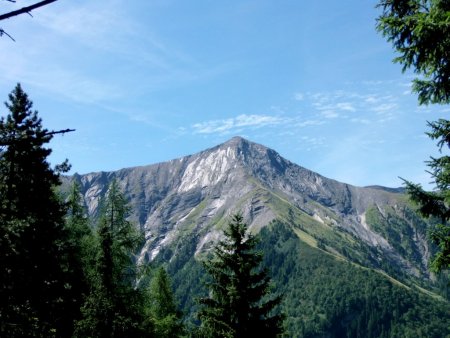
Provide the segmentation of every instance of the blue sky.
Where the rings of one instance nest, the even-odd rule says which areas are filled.
[[[4,101],[17,82],[21,82],[40,114],[46,127],[52,129],[74,128],[77,132],[55,137],[51,144],[53,151],[51,161],[55,164],[68,157],[72,165],[72,172],[110,171],[126,167],[156,163],[194,153],[221,143],[237,135],[272,148],[291,161],[331,178],[359,186],[372,185],[401,186],[400,176],[430,187],[424,161],[437,151],[434,143],[425,136],[426,121],[448,116],[449,106],[420,107],[410,89],[411,73],[402,74],[400,65],[391,64],[395,55],[391,46],[374,30],[379,12],[374,1],[347,0],[343,1],[268,1],[264,0],[216,1],[196,0],[192,1],[170,0],[126,1],[60,0],[32,13],[1,22],[0,27],[13,36],[16,43],[3,36],[0,40],[0,92]],[[36,2],[27,0],[15,5],[7,2],[0,3],[1,13]]]

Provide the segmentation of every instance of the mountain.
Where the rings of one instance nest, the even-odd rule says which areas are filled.
[[[197,279],[202,275],[201,266],[198,262],[219,238],[232,213],[241,212],[253,233],[261,233],[263,240],[261,248],[269,256],[266,262],[271,268],[284,294],[296,293],[298,283],[314,283],[317,288],[308,295],[321,294],[319,284],[334,291],[333,281],[349,285],[349,278],[360,281],[353,296],[366,304],[371,296],[367,294],[367,280],[373,281],[374,285],[394,284],[401,290],[413,288],[416,296],[437,299],[446,304],[444,312],[448,318],[448,304],[437,295],[439,280],[428,270],[428,262],[434,249],[427,239],[426,234],[430,224],[418,216],[401,189],[392,189],[378,186],[357,187],[329,179],[284,159],[276,151],[239,137],[235,137],[225,143],[193,155],[157,164],[114,171],[74,175],[65,181],[66,187],[71,179],[79,183],[89,215],[96,218],[102,200],[112,179],[117,180],[132,208],[131,219],[145,232],[145,242],[138,256],[140,262],[151,261],[166,265],[176,285],[181,304],[188,313],[196,307],[191,296],[202,292]],[[315,304],[317,317],[309,318],[303,308],[291,300],[285,303],[292,332],[316,332],[317,327],[324,329],[333,322],[333,330],[342,326],[347,329],[348,316],[365,312],[357,307],[350,312],[348,305],[339,303],[332,314],[326,314],[328,306]],[[307,276],[293,273],[303,269],[313,271]],[[387,298],[393,292],[390,286],[381,291]],[[329,269],[317,275],[320,264],[325,264]],[[304,302],[319,302],[320,296],[313,296]],[[360,322],[368,324],[370,315]],[[276,247],[266,245],[270,242],[278,243]],[[350,297],[349,292],[338,297]],[[397,313],[408,314],[397,309]]]
[[[93,173],[72,176],[80,185],[88,211],[91,216],[97,215],[100,202],[112,180],[116,179],[129,201],[133,211],[132,219],[145,231],[146,243],[141,253],[140,260],[153,260],[162,248],[175,243],[187,233],[198,234],[197,253],[209,247],[220,235],[221,229],[231,213],[241,212],[254,233],[275,219],[281,219],[299,226],[298,233],[301,239],[316,246],[320,245],[334,254],[345,256],[354,254],[355,259],[366,260],[376,267],[384,262],[394,266],[411,275],[424,278],[431,278],[427,265],[431,251],[425,235],[427,225],[411,209],[405,196],[396,190],[374,186],[363,188],[331,180],[282,158],[277,152],[239,137],[235,137],[223,144],[196,154],[167,162],[146,166],[123,169],[118,171]],[[365,245],[370,252],[365,258],[360,252],[360,245]],[[409,240],[402,240],[406,235]]]

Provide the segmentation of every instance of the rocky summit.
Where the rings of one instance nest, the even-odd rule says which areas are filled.
[[[427,265],[431,250],[426,238],[428,224],[417,215],[400,189],[392,189],[380,187],[357,187],[326,178],[285,159],[273,150],[240,137],[235,137],[225,143],[199,153],[162,163],[124,169],[112,172],[100,172],[81,175],[76,174],[66,181],[74,180],[79,183],[89,215],[94,217],[98,214],[101,201],[113,179],[117,180],[129,202],[132,211],[131,220],[145,232],[145,243],[139,256],[141,262],[154,260],[163,248],[173,248],[174,256],[184,239],[194,241],[196,257],[217,241],[231,214],[238,212],[242,213],[251,230],[256,233],[276,219],[292,226],[300,240],[311,246],[342,259],[380,270],[389,271],[391,275],[406,275],[425,280],[432,278]]]

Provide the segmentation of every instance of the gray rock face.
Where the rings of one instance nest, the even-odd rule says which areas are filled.
[[[80,183],[87,209],[91,216],[97,216],[101,199],[105,194],[112,179],[116,179],[129,201],[132,211],[131,219],[145,232],[146,241],[139,260],[152,260],[164,246],[172,246],[194,232],[197,236],[197,253],[210,247],[219,237],[223,227],[232,213],[241,212],[252,230],[256,232],[276,218],[298,226],[300,233],[326,243],[323,249],[338,255],[345,251],[356,250],[356,242],[367,247],[374,261],[383,261],[398,266],[412,275],[428,277],[427,262],[430,250],[423,232],[419,231],[413,221],[406,221],[402,231],[415,234],[410,240],[415,243],[417,260],[413,260],[399,248],[394,239],[387,237],[382,229],[373,225],[373,217],[366,217],[367,210],[377,210],[380,219],[386,218],[386,224],[396,217],[401,220],[405,220],[404,209],[408,207],[405,197],[396,190],[379,187],[357,187],[331,180],[282,158],[277,152],[239,137],[235,137],[225,143],[197,154],[166,162],[147,166],[123,169],[118,171],[75,175],[71,178]]]

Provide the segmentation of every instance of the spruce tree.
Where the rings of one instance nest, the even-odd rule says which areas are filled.
[[[382,8],[382,13],[378,20],[377,28],[393,45],[398,54],[394,61],[401,64],[404,71],[410,68],[420,77],[413,80],[413,91],[417,93],[420,104],[450,104],[450,1],[446,0],[380,0],[378,7]],[[424,216],[437,218],[442,223],[431,232],[431,238],[440,248],[431,265],[435,271],[449,269],[450,263],[450,158],[447,154],[437,158],[431,158],[428,163],[436,188],[434,192],[425,191],[420,185],[405,181],[407,190],[413,201],[418,202],[419,210]],[[427,133],[430,138],[438,141],[439,151],[450,148],[450,121],[445,118],[429,123],[431,130]]]
[[[32,110],[33,103],[29,99],[19,83],[9,96],[9,101],[5,104],[10,113],[0,119],[0,143],[2,147],[0,155],[0,231],[1,243],[0,336],[62,336],[70,334],[72,313],[71,300],[71,284],[74,276],[67,270],[69,253],[66,248],[68,237],[64,224],[64,205],[55,193],[54,188],[60,184],[58,170],[52,169],[47,159],[52,150],[44,146],[51,141],[54,133],[44,128],[37,112]],[[58,168],[67,168],[67,162]]]
[[[174,297],[169,276],[168,275],[164,268],[160,267],[157,271],[155,277],[152,279],[149,290],[149,304],[147,309],[153,331],[155,337],[168,338],[182,337],[184,333],[184,328],[181,319],[181,313],[177,310],[177,306]]]
[[[210,281],[206,284],[210,291],[210,296],[199,300],[202,306],[198,316],[201,321],[200,331],[202,336],[211,337],[276,337],[282,333],[282,316],[274,311],[281,300],[280,296],[275,297],[270,295],[270,278],[266,269],[259,268],[262,260],[262,253],[254,251],[258,239],[249,233],[241,215],[233,215],[228,227],[224,232],[225,239],[219,242],[214,250],[212,259],[205,262],[204,266],[210,277]]]

